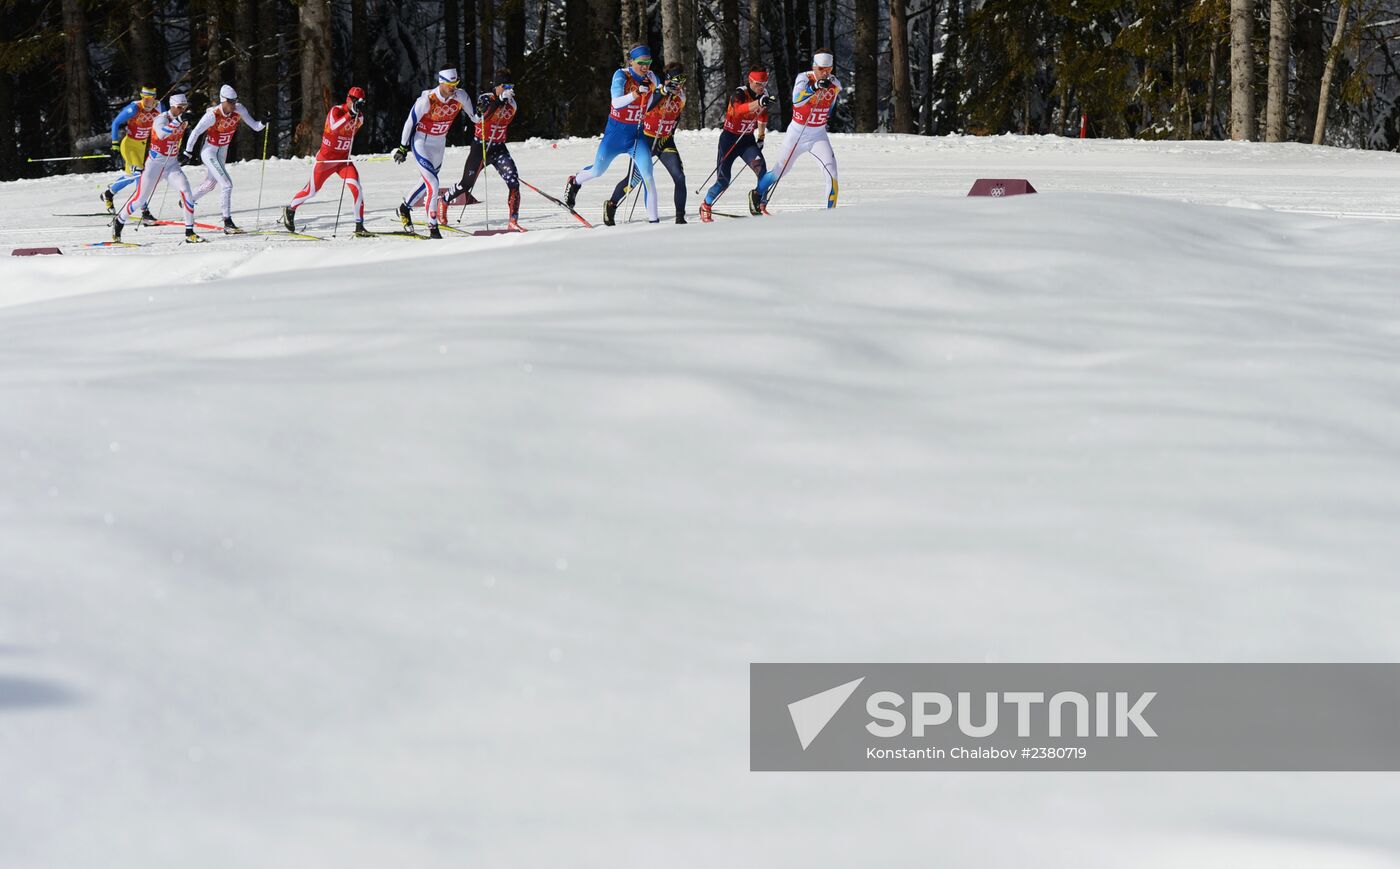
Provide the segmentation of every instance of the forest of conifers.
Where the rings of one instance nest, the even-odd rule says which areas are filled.
[[[1400,69],[1391,46],[1400,35],[1400,13],[1382,0],[398,0],[0,0],[0,179],[105,168],[100,161],[31,162],[36,159],[106,152],[110,120],[143,83],[188,94],[196,111],[207,105],[222,83],[232,84],[255,115],[272,120],[268,155],[295,156],[312,152],[326,111],[354,83],[368,91],[370,123],[356,151],[383,151],[394,146],[411,102],[441,67],[458,66],[465,89],[474,89],[503,64],[511,70],[522,111],[511,136],[595,135],[605,120],[608,77],[631,42],[648,43],[659,60],[682,62],[688,70],[687,128],[716,124],[727,94],[751,65],[768,69],[777,83],[790,83],[818,47],[833,49],[846,94],[831,122],[835,132],[1081,134],[1097,137],[1214,138],[1312,142],[1395,150]],[[264,137],[245,133],[236,140],[237,157],[259,157]],[[786,116],[788,87],[775,87]]]

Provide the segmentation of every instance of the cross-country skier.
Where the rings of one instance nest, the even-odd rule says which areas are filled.
[[[613,160],[619,156],[629,156],[641,177],[649,222],[659,223],[659,215],[650,159],[641,159],[640,137],[643,114],[652,93],[661,83],[650,70],[652,59],[650,49],[643,44],[635,44],[628,50],[629,66],[617,70],[613,75],[611,85],[611,107],[605,131],[592,163],[570,177],[566,185],[565,202],[572,210],[581,185],[604,174]]]
[[[349,88],[345,103],[330,108],[324,124],[322,142],[312,167],[311,177],[306,184],[283,209],[282,220],[287,231],[296,233],[295,210],[315,196],[330,177],[339,175],[351,193],[355,222],[354,235],[367,238],[373,234],[364,228],[364,204],[359,175],[350,157],[354,136],[364,122],[365,93],[359,86]]]
[[[116,213],[112,221],[113,241],[121,242],[122,231],[130,216],[140,210],[144,216],[151,197],[162,180],[166,179],[179,190],[181,207],[184,214],[185,242],[196,243],[205,241],[194,232],[194,214],[191,187],[183,172],[179,158],[181,142],[189,124],[181,118],[189,106],[185,94],[178,93],[171,96],[169,109],[155,118],[150,129],[151,148],[144,169],[137,182],[137,189],[132,199]]]
[[[124,172],[100,195],[108,213],[115,213],[114,195],[140,178],[145,163],[152,126],[156,117],[165,111],[165,107],[157,98],[157,90],[152,84],[141,87],[139,97],[121,110],[111,124],[112,152],[118,166]],[[143,220],[154,220],[153,216],[146,212],[142,214]]]
[[[412,209],[420,200],[424,202],[430,238],[441,239],[438,222],[440,187],[439,173],[444,157],[446,136],[458,114],[464,110],[473,122],[479,120],[472,110],[468,95],[458,87],[459,77],[457,69],[445,69],[438,72],[438,86],[424,91],[415,102],[404,124],[400,145],[393,153],[394,162],[403,163],[411,149],[423,180],[400,204],[398,213],[406,231],[413,231]]]
[[[756,182],[767,172],[767,166],[762,151],[768,123],[768,110],[776,105],[777,99],[767,93],[769,75],[763,69],[752,69],[748,74],[746,84],[735,89],[730,95],[717,152],[716,181],[708,190],[700,210],[701,222],[712,222],[712,205],[731,183],[731,172],[735,159],[740,159],[754,172]]]
[[[485,161],[494,166],[508,187],[509,231],[525,232],[519,223],[520,187],[518,170],[506,144],[508,127],[518,112],[512,74],[507,68],[495,70],[491,90],[478,96],[473,139],[469,149],[461,181],[441,194],[438,223],[446,223],[448,203],[465,193],[469,205],[478,201],[470,194]]]
[[[232,181],[225,164],[230,144],[241,120],[256,132],[265,129],[264,123],[254,118],[239,101],[235,88],[224,84],[220,90],[220,103],[207,109],[188,137],[184,152],[185,161],[189,162],[195,142],[204,134],[205,142],[199,153],[207,176],[192,196],[195,203],[218,186],[220,190],[224,231],[229,234],[241,232],[231,218]]]
[[[758,189],[749,194],[750,212],[767,214],[766,204],[774,185],[784,174],[791,161],[801,154],[809,152],[821,162],[830,179],[827,208],[836,207],[839,190],[837,165],[827,132],[828,119],[842,89],[838,80],[833,77],[834,59],[829,49],[822,48],[814,55],[812,71],[799,74],[794,84],[792,120],[784,134],[782,153],[778,161],[760,180]]]
[[[637,163],[650,163],[654,155],[670,174],[674,184],[675,223],[685,224],[686,186],[683,164],[673,135],[686,102],[684,87],[686,78],[681,63],[673,62],[665,67],[661,86],[643,117],[643,146],[638,148]],[[616,208],[641,179],[635,165],[630,176],[617,184],[610,199],[605,204],[605,225],[614,225]]]

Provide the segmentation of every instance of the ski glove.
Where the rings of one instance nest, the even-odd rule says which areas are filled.
[[[477,103],[477,110],[478,114],[484,114],[491,106],[493,97],[489,94],[483,94],[479,96]]]
[[[636,92],[638,98],[642,98],[646,96],[650,91],[650,86],[646,85],[641,85],[637,87]]]
[[[401,145],[393,151],[393,161],[401,164],[404,163],[408,152],[407,148]]]
[[[113,158],[119,168],[125,168],[126,162],[124,157],[121,152],[120,143],[114,141],[111,145],[111,150]]]
[[[815,85],[817,89],[825,90],[834,87],[834,84],[829,77],[825,77],[817,81]]]
[[[764,110],[768,110],[777,103],[776,98],[768,94],[763,94],[758,100],[760,105]]]

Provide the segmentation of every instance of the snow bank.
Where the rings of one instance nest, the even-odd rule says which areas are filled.
[[[0,865],[457,866],[953,865],[1374,866],[1394,864],[1400,843],[1388,810],[1400,797],[1394,777],[1293,775],[758,775],[747,772],[747,662],[768,660],[1395,660],[1400,597],[1389,579],[1399,558],[1396,248],[1388,226],[1085,192],[994,201],[904,194],[880,186],[888,148],[906,148],[929,167],[969,142],[838,142],[855,207],[695,226],[533,233],[524,237],[286,248],[238,243],[206,251],[3,264],[4,295],[33,297],[57,282],[82,295],[0,307]],[[1235,157],[1143,151],[1141,172],[1198,160],[1180,190],[1209,199]],[[980,163],[1031,159],[1055,143],[993,140]],[[808,166],[790,202],[807,205],[821,181]],[[1345,207],[1345,202],[1297,196],[1299,207]],[[377,203],[399,176],[376,172]]]

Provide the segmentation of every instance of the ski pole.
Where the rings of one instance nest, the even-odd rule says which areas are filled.
[[[483,208],[485,220],[485,229],[490,232],[489,199],[489,180],[486,176],[487,162],[487,153],[488,149],[486,139],[487,130],[485,124],[485,120],[483,117],[482,130],[482,160],[479,175],[482,179],[483,187]]]
[[[715,167],[709,175],[694,192],[700,194],[705,187],[718,171],[720,165],[727,159],[737,146],[744,136],[740,135],[735,141],[717,163]]]
[[[634,193],[628,216],[626,223],[632,222],[633,217],[637,201],[640,195],[640,190],[636,193]],[[653,154],[652,162],[653,178],[655,177],[654,168],[659,159],[659,155]],[[638,186],[640,187],[642,183],[638,172]],[[654,139],[652,144],[653,148],[657,143]]]
[[[550,194],[546,193],[518,176],[517,177],[519,183],[568,212],[577,220],[587,228],[594,228],[591,224],[574,209],[569,207],[565,202]]]
[[[803,125],[795,143],[791,149],[788,149],[783,163],[783,167],[773,185],[768,191],[766,195],[762,197],[761,203],[765,205],[770,201],[774,193],[794,160],[797,151],[808,128]],[[783,143],[786,149],[786,141]]]
[[[342,179],[342,187],[337,206],[337,211],[332,236],[335,237],[338,232],[338,226],[347,182],[343,172],[343,168],[337,172]],[[350,148],[353,149],[353,140],[358,130],[352,131]]]
[[[255,224],[255,230],[260,229],[261,219],[261,203],[265,179],[268,139],[268,134],[270,130],[270,123],[265,125],[264,130],[264,134],[261,163],[259,192],[256,211],[257,217]]]
[[[33,158],[26,158],[26,163],[71,161],[95,159],[110,159],[110,155],[104,154],[89,155],[65,157]]]
[[[482,163],[477,175],[484,174],[486,166],[486,144],[485,140],[486,132],[486,122],[492,113],[489,108],[480,121],[480,129],[483,148],[482,152],[483,156]],[[464,191],[463,196],[464,200],[461,208],[459,212],[459,225],[464,218],[465,211],[471,190],[469,189]],[[473,178],[472,187],[474,187],[475,180]],[[489,229],[489,213],[487,216]]]
[[[336,216],[332,234],[333,239],[337,234],[339,221],[343,205],[343,200],[346,186],[347,186],[344,176],[342,174],[342,188],[338,199]]]

